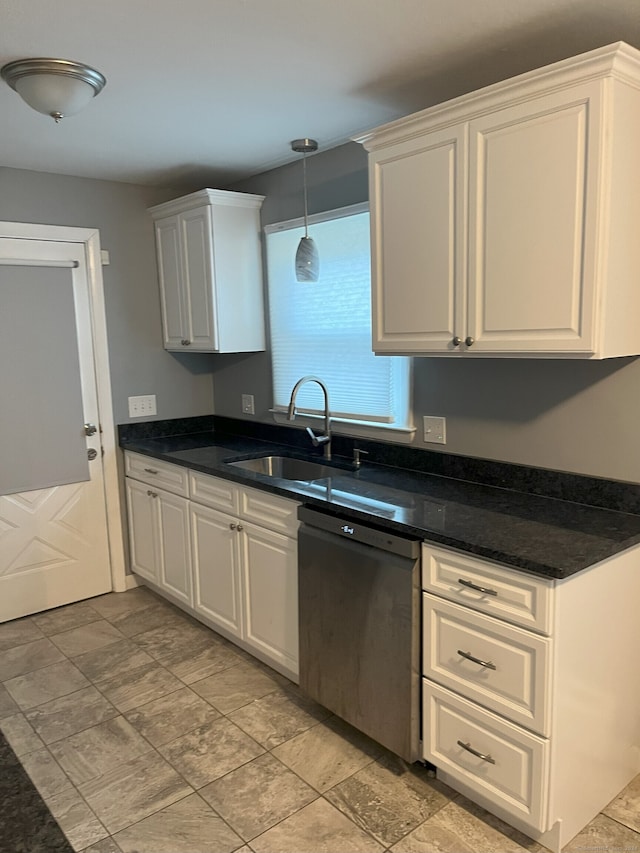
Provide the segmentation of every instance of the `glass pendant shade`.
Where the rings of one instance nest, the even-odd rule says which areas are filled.
[[[296,252],[295,263],[296,280],[299,282],[317,282],[319,278],[319,257],[317,247],[314,240],[307,236],[301,238]]]
[[[304,217],[305,234],[301,239],[296,252],[295,261],[296,282],[317,282],[319,278],[319,256],[317,247],[314,240],[308,236],[307,184],[306,161],[307,153],[316,151],[318,147],[317,141],[307,138],[292,140],[291,146],[293,151],[303,154]]]
[[[1,69],[2,76],[30,107],[43,114],[51,116],[57,121],[64,117],[75,114],[84,108],[102,89],[106,82],[104,76],[94,69],[70,60],[43,59],[21,60],[10,63]]]

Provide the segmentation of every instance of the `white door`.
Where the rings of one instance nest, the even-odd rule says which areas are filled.
[[[93,344],[89,280],[85,247],[82,243],[0,237],[0,459],[0,622],[103,593],[112,589]],[[96,426],[96,433],[86,436],[85,424]]]

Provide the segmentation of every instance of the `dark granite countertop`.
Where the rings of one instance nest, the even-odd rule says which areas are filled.
[[[640,515],[446,476],[364,461],[359,471],[351,469],[346,458],[334,460],[347,465],[329,478],[309,483],[283,480],[231,467],[225,462],[262,454],[305,455],[293,447],[242,435],[208,430],[189,434],[158,437],[121,436],[121,446],[126,449],[303,502],[309,505],[382,528],[411,535],[550,578],[562,579],[640,543]]]

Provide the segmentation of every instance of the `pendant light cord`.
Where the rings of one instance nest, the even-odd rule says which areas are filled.
[[[304,214],[305,234],[305,238],[308,237],[308,224],[307,201],[307,182],[306,159],[306,152],[303,152],[303,176],[304,198]]]

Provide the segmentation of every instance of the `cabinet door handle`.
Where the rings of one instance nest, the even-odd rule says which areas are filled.
[[[244,529],[242,525],[240,524],[238,524],[236,528],[238,532],[242,531]]]
[[[185,346],[189,346],[191,343],[192,342],[188,339],[182,339],[181,341],[181,345]]]
[[[464,658],[481,666],[489,669],[496,670],[496,666],[493,662],[489,661],[484,661],[473,656],[469,652],[465,652],[458,649],[457,654]]]
[[[462,339],[458,336],[456,336],[452,339],[452,343],[454,347],[458,347],[462,343]]]
[[[499,594],[495,590],[477,585],[469,581],[459,578],[458,583],[466,587],[482,593],[488,595],[496,596]]]
[[[475,756],[487,762],[495,765],[496,763],[492,756],[488,754],[483,754],[473,749],[469,743],[466,744],[459,740],[458,739],[457,744],[461,747]]]
[[[467,347],[471,347],[474,343],[475,342],[473,337],[469,336],[468,335],[465,339],[465,344]]]
[[[237,526],[235,523],[230,523],[229,526],[231,530],[235,530]]]
[[[153,475],[157,475],[159,473],[158,470],[150,468],[144,468],[144,471]]]
[[[147,495],[153,498],[157,498],[157,493],[150,490],[147,490]]]

